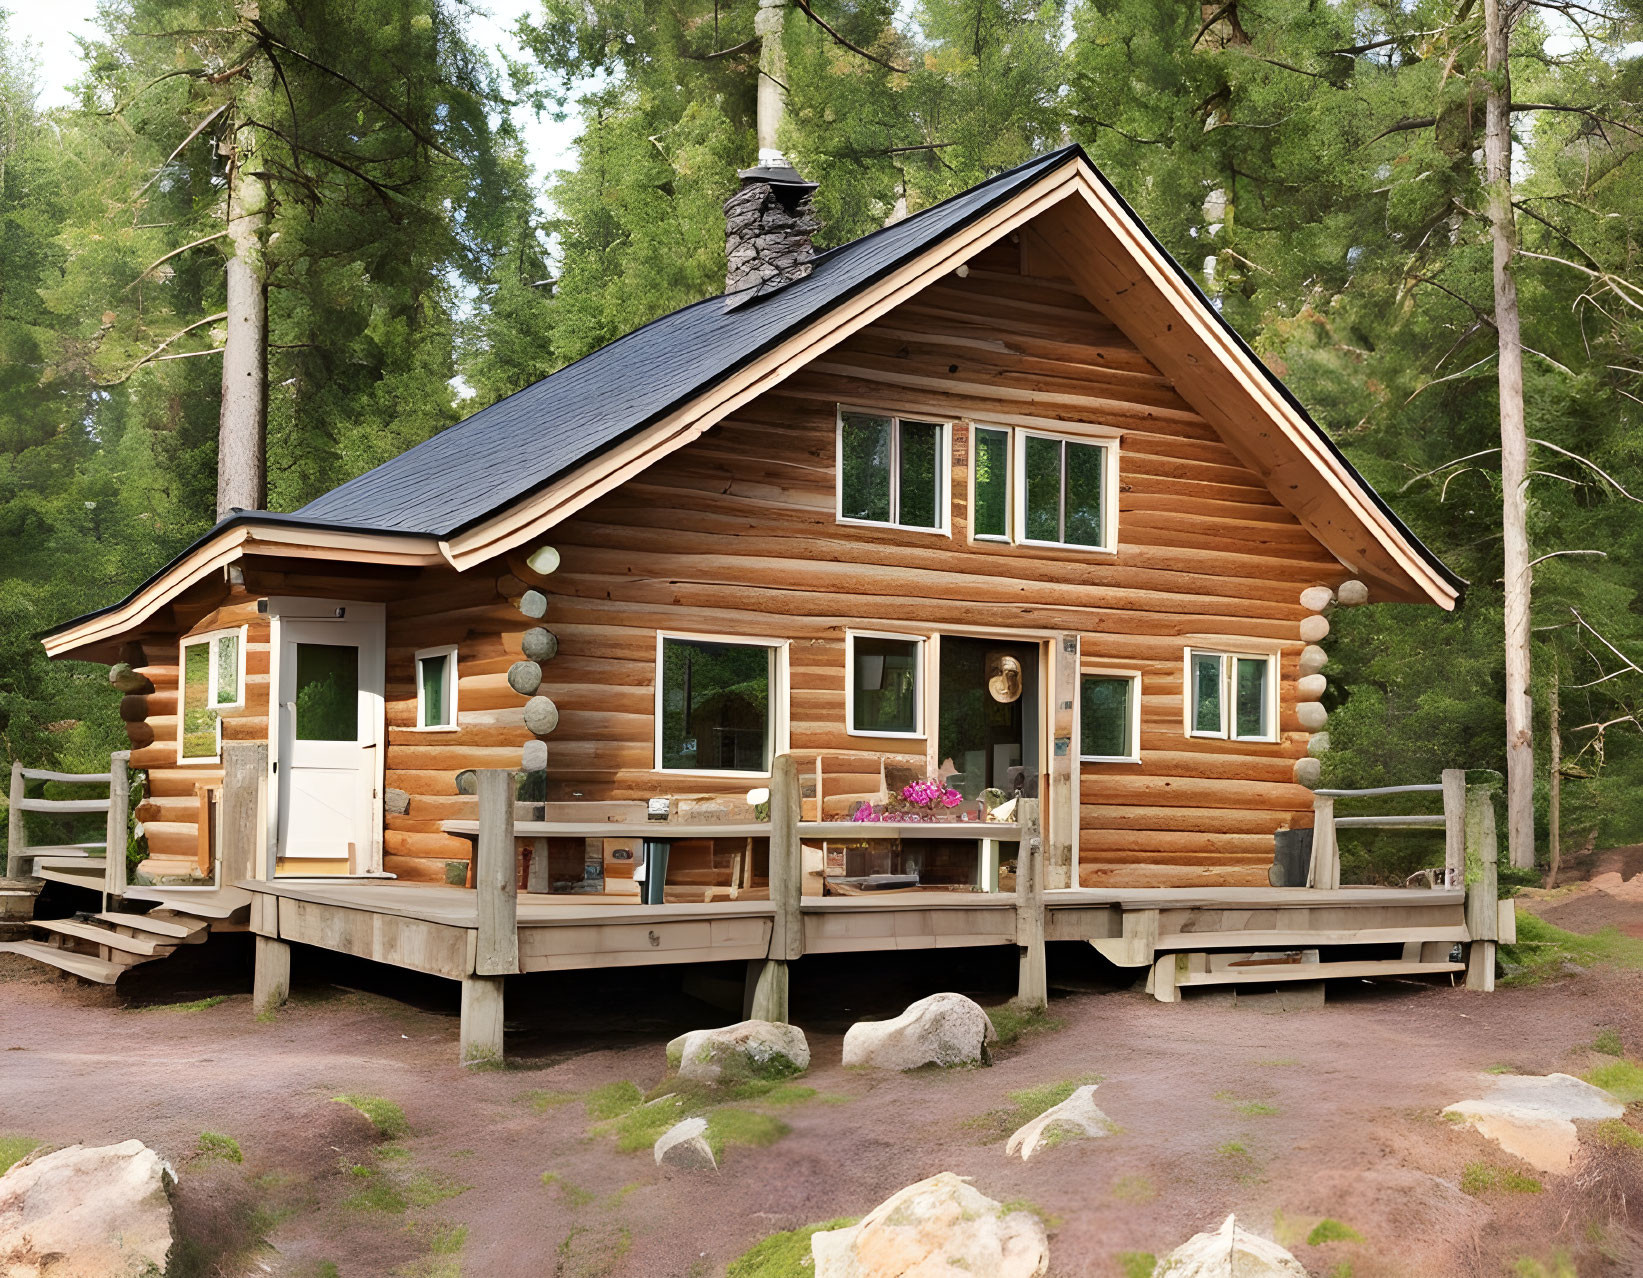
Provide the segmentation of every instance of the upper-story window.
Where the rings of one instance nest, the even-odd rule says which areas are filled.
[[[947,424],[888,415],[843,410],[839,412],[837,450],[839,520],[943,532],[947,527],[949,455]]]
[[[213,762],[220,758],[220,712],[243,704],[243,672],[244,627],[191,636],[180,644],[180,669],[179,760],[186,762]]]
[[[1260,741],[1276,741],[1277,697],[1276,661],[1272,655],[1241,654],[1189,649],[1186,654],[1186,732],[1191,736]]]
[[[971,535],[977,539],[1111,551],[1115,546],[1116,474],[1116,440],[1066,436],[1031,429],[976,426],[973,433],[972,473],[974,482]]]

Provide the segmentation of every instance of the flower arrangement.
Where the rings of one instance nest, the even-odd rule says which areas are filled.
[[[881,805],[861,804],[852,812],[851,820],[859,822],[912,821],[931,821],[951,818],[947,814],[964,803],[963,794],[937,780],[914,782],[904,787],[898,795]]]

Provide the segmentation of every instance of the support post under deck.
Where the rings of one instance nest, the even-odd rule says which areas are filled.
[[[1465,827],[1465,854],[1466,926],[1471,939],[1467,949],[1466,988],[1486,992],[1494,990],[1496,952],[1499,934],[1498,876],[1498,849],[1492,784],[1475,784],[1466,786]]]
[[[1044,890],[1045,858],[1041,828],[1039,800],[1022,798],[1017,801],[1018,820],[1022,826],[1017,861],[1017,915],[1016,934],[1020,955],[1017,1003],[1026,1008],[1044,1008],[1048,997],[1044,920]]]
[[[287,1002],[290,992],[291,954],[289,943],[259,934],[255,939],[253,1013],[259,1016],[272,1012]]]
[[[460,1059],[463,1066],[497,1065],[503,1061],[504,1010],[504,978],[500,976],[470,976],[462,979],[460,1033]]]
[[[770,790],[769,885],[774,914],[768,958],[749,962],[747,995],[743,1001],[752,1019],[787,1023],[790,1013],[788,963],[802,955],[804,945],[801,900],[803,882],[799,828],[801,802],[796,763],[789,754],[773,760]]]

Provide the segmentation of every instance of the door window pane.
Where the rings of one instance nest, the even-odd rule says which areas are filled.
[[[1134,682],[1130,677],[1084,676],[1081,688],[1081,754],[1088,757],[1131,758],[1134,753],[1131,698]]]
[[[447,680],[451,658],[449,653],[440,653],[419,658],[421,727],[450,726],[447,692]]]
[[[1024,535],[1029,540],[1055,542],[1060,540],[1061,463],[1062,441],[1028,434],[1025,439],[1025,504]]]
[[[940,525],[937,509],[939,487],[938,460],[942,427],[924,422],[902,421],[898,423],[899,437],[899,524],[908,527],[934,528]]]
[[[305,741],[355,741],[359,739],[359,650],[356,646],[297,643],[294,738]]]
[[[1102,516],[1104,447],[1066,442],[1065,447],[1064,531],[1061,540],[1069,545],[1104,546]]]
[[[841,425],[841,517],[886,523],[891,520],[891,454],[892,422],[886,418],[846,414]]]
[[[858,732],[917,733],[919,721],[918,701],[920,641],[859,636],[852,639],[854,667],[852,674],[853,728]]]
[[[241,700],[240,687],[239,637],[237,633],[218,636],[215,642],[217,667],[215,704],[221,705],[236,704]]]
[[[1219,655],[1196,653],[1191,656],[1193,711],[1193,732],[1223,734],[1225,730],[1222,718],[1222,659]]]
[[[662,641],[661,698],[661,765],[664,769],[768,771],[771,757],[773,648],[763,645],[724,643],[668,638]]]
[[[1235,663],[1234,736],[1249,738],[1264,738],[1270,736],[1268,684],[1269,662],[1263,658],[1236,658]]]
[[[972,527],[973,536],[1007,538],[1009,497],[1008,433],[1004,431],[978,428],[974,433],[974,456],[973,460],[975,493]]]
[[[210,702],[210,670],[212,646],[210,642],[191,643],[183,647],[182,694],[182,728],[181,757],[186,758],[211,758],[217,756],[217,714]]]

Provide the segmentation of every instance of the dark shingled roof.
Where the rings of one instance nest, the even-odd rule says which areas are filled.
[[[296,513],[315,521],[447,537],[544,486],[579,463],[650,424],[792,335],[817,317],[1082,152],[1070,146],[1035,159],[915,215],[818,256],[812,275],[729,312],[717,296],[666,315],[498,402],[308,504]]]

